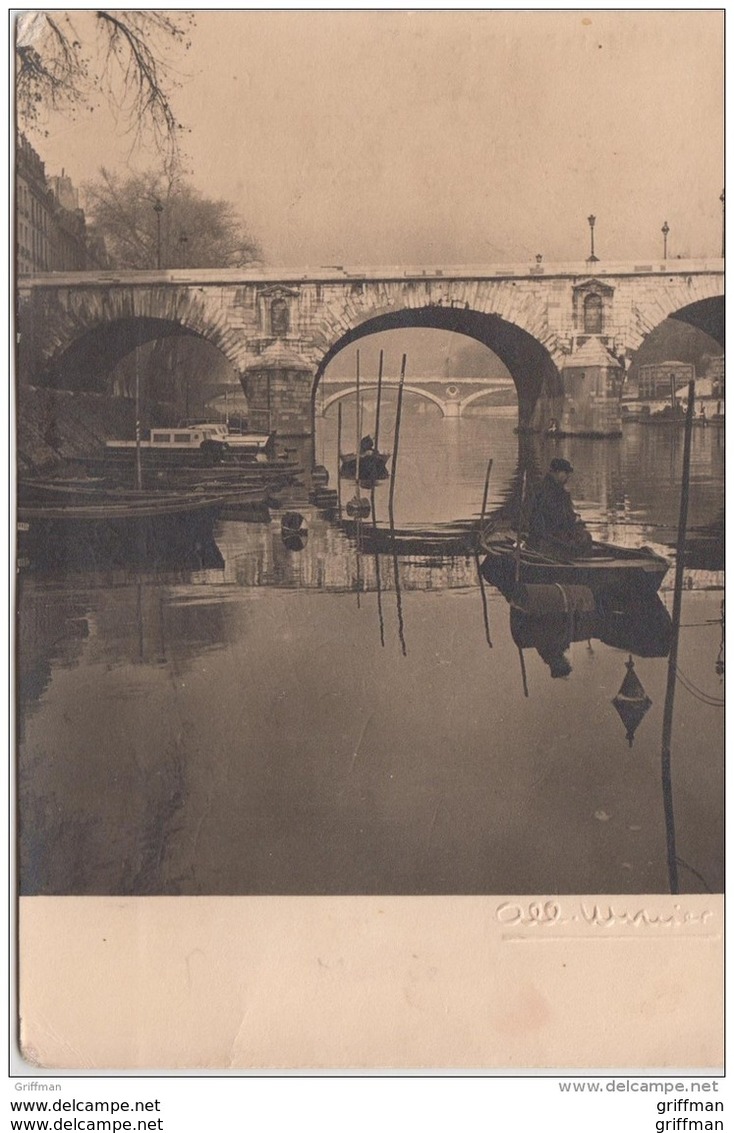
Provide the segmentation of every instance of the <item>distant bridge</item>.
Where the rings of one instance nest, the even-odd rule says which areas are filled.
[[[437,406],[443,417],[457,418],[461,416],[469,405],[497,394],[506,394],[514,388],[507,382],[503,383],[490,379],[456,377],[452,379],[416,378],[404,383],[404,392],[418,396]],[[325,416],[331,406],[341,400],[356,397],[357,389],[353,379],[329,378],[325,376],[321,381],[320,398],[317,402],[317,411]],[[376,394],[378,386],[374,378],[360,383],[360,392],[373,398]],[[382,389],[395,391],[400,385],[399,377],[382,377]],[[334,388],[334,392],[325,392]]]
[[[520,429],[543,430],[554,417],[566,432],[614,433],[621,427],[619,405],[624,369],[648,334],[668,317],[699,327],[723,343],[724,261],[717,259],[608,263],[516,264],[458,268],[363,269],[342,267],[262,272],[235,269],[53,274],[23,278],[19,284],[19,368],[22,381],[81,389],[106,391],[110,371],[121,357],[143,343],[173,335],[195,335],[213,344],[228,358],[243,383],[254,427],[271,426],[283,434],[310,435],[313,430],[318,388],[328,362],[347,344],[381,330],[427,327],[463,334],[488,346],[505,363],[517,387]]]

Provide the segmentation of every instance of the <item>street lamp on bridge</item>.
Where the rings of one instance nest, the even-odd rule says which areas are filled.
[[[590,254],[588,262],[598,262],[598,257],[596,257],[594,247],[594,229],[596,218],[594,215],[589,215],[587,218],[590,230]]]
[[[663,256],[664,260],[667,260],[667,242],[668,236],[670,229],[666,219],[663,225],[661,230],[663,237]]]
[[[157,242],[156,246],[157,250],[157,268],[161,270],[161,215],[163,211],[163,206],[160,200],[156,198],[152,207],[156,214],[156,232]]]
[[[179,236],[180,260],[180,267],[186,267],[186,257],[188,238],[186,232],[182,231]]]
[[[722,235],[721,252],[722,258],[724,258],[725,252],[725,193],[723,189],[719,199],[722,207]]]

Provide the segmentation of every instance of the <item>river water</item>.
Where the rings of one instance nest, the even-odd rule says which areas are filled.
[[[310,533],[301,550],[284,545],[277,508],[268,522],[217,521],[213,532],[220,555],[201,568],[53,570],[25,561],[18,572],[18,773],[22,891],[27,894],[513,894],[667,892],[669,881],[661,776],[661,739],[673,577],[670,569],[654,609],[618,611],[565,649],[569,675],[555,678],[534,637],[512,620],[507,597],[480,573],[481,562],[461,541],[480,514],[487,461],[492,458],[488,512],[510,507],[522,482],[521,469],[542,470],[553,455],[565,455],[576,467],[569,485],[577,508],[599,539],[654,548],[674,560],[683,438],[676,430],[631,424],[618,442],[518,440],[512,415],[444,420],[407,403],[398,450],[393,532],[388,525],[388,483],[375,489],[373,513],[358,525],[320,511],[296,490],[280,502],[303,513]],[[711,426],[694,430],[687,558],[672,743],[672,791],[680,891],[722,890],[722,556],[723,436]],[[630,741],[614,704],[631,660],[649,704]],[[336,478],[336,417],[319,420],[315,456]],[[354,422],[345,410],[342,449],[353,448]],[[395,448],[389,404],[380,447]],[[342,503],[355,495],[355,484],[342,484]]]

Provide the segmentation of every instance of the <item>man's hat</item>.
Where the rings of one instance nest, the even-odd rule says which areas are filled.
[[[562,458],[554,458],[550,463],[550,471],[555,472],[561,472],[572,473],[574,470],[570,462]]]

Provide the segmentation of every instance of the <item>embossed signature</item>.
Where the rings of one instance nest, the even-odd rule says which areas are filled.
[[[614,926],[626,926],[640,929],[686,927],[706,924],[714,915],[713,911],[705,909],[698,913],[694,913],[676,903],[671,910],[661,912],[645,907],[631,909],[618,907],[611,904],[580,902],[573,911],[565,915],[559,902],[552,899],[524,903],[504,902],[496,907],[496,918],[502,925],[516,927],[539,927],[553,925],[577,924],[598,927],[602,929]]]

